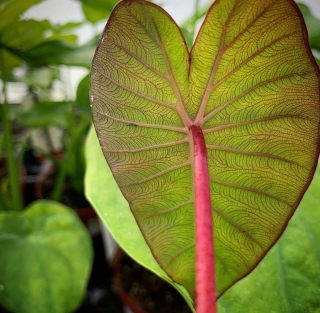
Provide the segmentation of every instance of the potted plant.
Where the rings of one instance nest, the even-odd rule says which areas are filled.
[[[25,207],[20,186],[20,172],[23,152],[17,155],[12,134],[12,105],[8,103],[6,94],[7,88],[7,82],[14,78],[13,69],[23,63],[23,51],[20,51],[21,58],[15,58],[10,51],[9,44],[14,44],[21,48],[25,36],[10,38],[9,34],[12,30],[17,18],[29,7],[38,1],[24,1],[24,5],[18,1],[5,1],[1,7],[1,15],[6,16],[5,22],[0,25],[0,69],[3,95],[1,105],[1,157],[6,152],[6,158],[8,182],[6,190],[0,189],[0,305],[13,312],[59,312],[63,313],[72,311],[80,305],[84,294],[92,263],[92,245],[89,234],[75,213],[69,208],[55,201],[36,201]],[[33,28],[28,28],[29,33],[41,26],[41,22],[37,23],[32,22]]]

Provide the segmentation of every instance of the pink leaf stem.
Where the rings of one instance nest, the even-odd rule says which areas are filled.
[[[206,148],[203,132],[200,127],[193,125],[190,129],[193,137],[194,153],[194,179],[195,183],[196,231],[196,313],[216,313],[215,276],[214,257],[212,211],[210,189],[210,184]]]

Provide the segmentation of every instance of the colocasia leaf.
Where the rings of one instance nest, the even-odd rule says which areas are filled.
[[[260,261],[281,235],[310,183],[316,166],[319,149],[319,71],[308,46],[307,35],[302,16],[294,2],[290,0],[217,0],[210,8],[190,53],[178,27],[167,13],[154,4],[140,0],[120,1],[115,8],[100,39],[92,65],[90,94],[94,123],[104,155],[123,194],[127,200],[139,227],[156,260],[173,281],[183,285],[193,297],[195,284],[194,171],[193,140],[189,129],[194,125],[199,126],[203,132],[207,149],[214,227],[217,289],[219,295],[252,270]]]

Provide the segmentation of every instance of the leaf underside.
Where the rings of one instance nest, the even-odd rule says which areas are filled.
[[[300,201],[313,176],[318,152],[319,92],[319,72],[307,44],[307,36],[302,17],[293,1],[218,0],[211,7],[190,53],[178,27],[167,13],[149,1],[121,1],[114,10],[101,37],[92,65],[90,98],[94,122],[102,150],[121,190],[126,199],[146,241],[159,264],[174,281],[186,287],[190,294],[194,296],[194,244],[194,199],[192,139],[188,129],[193,125],[201,126],[205,137],[208,157],[214,226],[217,288],[219,295],[254,268],[279,237]]]

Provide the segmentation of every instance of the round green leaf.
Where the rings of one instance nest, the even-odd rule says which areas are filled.
[[[33,202],[25,211],[17,213],[13,212],[8,213],[0,212],[0,303],[10,310],[16,313],[28,313],[32,312],[43,313],[64,313],[74,311],[81,303],[91,269],[93,252],[90,237],[87,231],[73,211],[57,202],[45,201]]]

